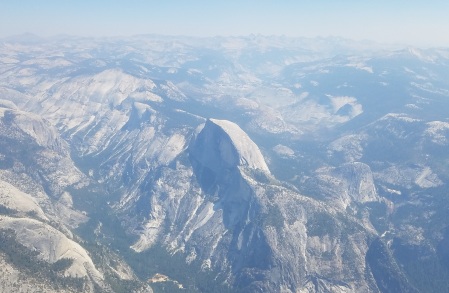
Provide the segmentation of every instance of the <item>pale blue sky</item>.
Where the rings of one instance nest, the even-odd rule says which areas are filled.
[[[86,0],[0,0],[0,37],[29,32],[43,36],[62,34],[86,36],[124,36],[138,34],[160,34],[202,36],[259,34],[314,37],[315,36],[339,36],[354,39],[367,39],[381,42],[396,43],[424,46],[449,46],[449,0],[420,1],[387,0],[343,0],[339,1],[321,0],[296,1],[290,0],[239,0],[216,1],[210,0],[130,0],[126,1]]]

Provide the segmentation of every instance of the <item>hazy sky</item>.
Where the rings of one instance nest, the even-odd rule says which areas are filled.
[[[221,1],[207,0],[136,0],[120,1],[108,0],[0,0],[0,37],[30,32],[43,36],[62,34],[90,36],[121,36],[154,33],[161,34],[202,36],[259,34],[268,35],[304,36],[308,37],[321,36],[339,36],[354,39],[366,39],[383,42],[427,46],[449,46],[449,0],[420,1],[406,0],[310,0],[306,1],[282,0],[273,1],[265,0],[227,0]]]

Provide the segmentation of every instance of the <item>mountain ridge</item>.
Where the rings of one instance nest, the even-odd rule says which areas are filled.
[[[449,267],[442,260],[449,254],[447,246],[447,147],[448,54],[446,49],[383,51],[363,50],[349,43],[334,47],[333,39],[299,40],[253,36],[246,38],[199,39],[155,37],[101,40],[85,38],[65,38],[63,47],[59,40],[37,40],[30,44],[2,41],[0,45],[0,181],[1,218],[18,223],[16,231],[25,231],[30,221],[56,233],[81,246],[104,279],[86,283],[92,292],[128,292],[151,291],[147,281],[159,273],[179,282],[190,292],[230,291],[257,292],[386,292],[395,288],[400,291],[440,291],[448,283]],[[10,260],[5,247],[1,260],[7,268],[26,276],[26,270]],[[181,290],[169,282],[150,283],[155,291]],[[32,280],[50,289],[50,281],[44,276]],[[29,258],[52,269],[48,259]],[[5,273],[5,284],[17,283],[16,279]],[[22,251],[34,254],[30,240]]]

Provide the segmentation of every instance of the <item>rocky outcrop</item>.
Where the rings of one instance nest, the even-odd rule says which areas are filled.
[[[80,244],[76,242],[70,228],[74,228],[88,220],[87,216],[73,207],[72,196],[67,190],[75,185],[82,186],[87,183],[85,177],[75,166],[70,157],[68,144],[60,138],[58,132],[46,121],[33,114],[8,108],[0,108],[0,205],[1,209],[0,222],[0,231],[12,231],[16,242],[27,249],[39,259],[50,265],[66,261],[71,263],[61,274],[60,278],[79,278],[83,280],[86,292],[93,292],[95,286],[104,287],[104,276],[95,266],[87,251]],[[44,274],[33,277],[36,284],[48,282]],[[24,269],[8,263],[13,271]],[[11,247],[3,247],[2,252],[7,252],[11,253]],[[6,278],[4,282],[13,282],[11,278]],[[31,284],[24,284],[24,288]]]
[[[317,180],[313,184],[319,188],[320,194],[326,201],[330,201],[344,210],[348,206],[354,203],[357,204],[361,204],[369,202],[378,202],[380,199],[377,193],[373,177],[373,173],[368,165],[360,162],[353,162],[344,164],[336,168],[334,167],[322,167],[316,171],[316,177],[312,180]]]
[[[247,168],[258,170],[265,172],[269,172],[268,167],[258,147],[238,125],[232,122],[225,120],[209,119],[190,147],[190,157],[205,167],[216,173],[226,169],[236,168],[237,166]]]

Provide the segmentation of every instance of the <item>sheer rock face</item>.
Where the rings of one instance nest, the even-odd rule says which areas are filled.
[[[268,167],[258,147],[238,125],[232,122],[225,120],[210,119],[206,123],[204,127],[192,145],[190,153],[199,163],[217,173],[221,170],[234,168],[238,166],[262,171],[269,172]]]

